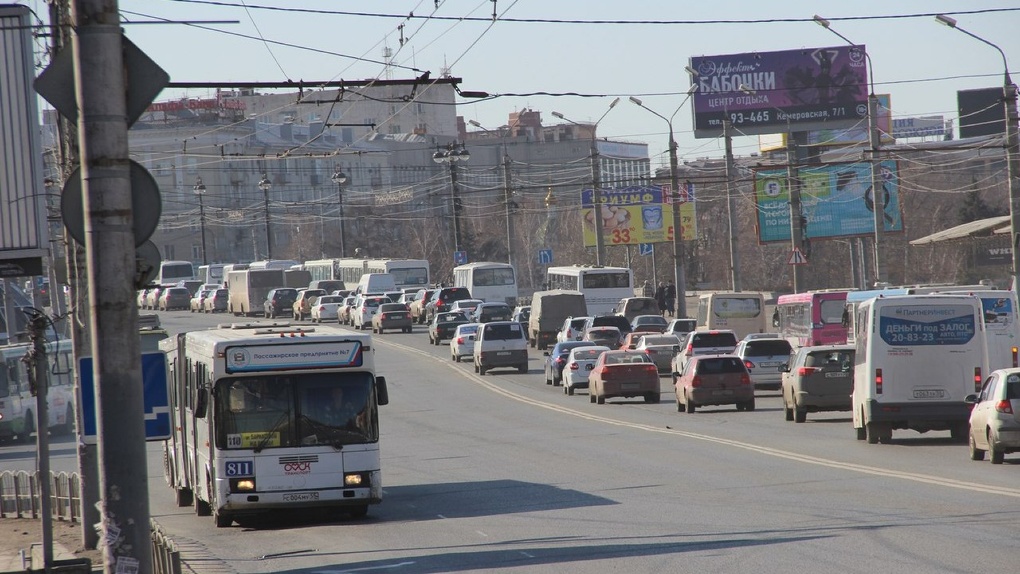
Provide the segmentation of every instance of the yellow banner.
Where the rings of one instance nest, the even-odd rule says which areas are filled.
[[[672,242],[674,230],[672,224],[672,205],[665,203],[634,205],[602,205],[603,238],[605,245],[635,245],[643,243]],[[696,237],[696,224],[694,202],[685,202],[680,204],[680,215],[683,241],[693,241]],[[582,212],[583,216],[583,240],[586,247],[594,246],[596,242],[594,227],[592,223],[594,219],[594,208],[583,208]]]

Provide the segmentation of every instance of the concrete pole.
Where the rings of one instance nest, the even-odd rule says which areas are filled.
[[[10,279],[3,279],[4,305],[4,316],[6,328],[7,344],[18,342],[16,335],[16,318],[17,308],[14,300],[13,289],[14,281]]]
[[[512,185],[511,160],[506,148],[505,140],[504,139],[503,150],[503,169],[504,191],[504,199],[506,211],[507,243],[507,255],[508,263],[513,267],[513,241],[514,233],[512,215],[513,194]]]
[[[146,574],[152,571],[149,502],[141,366],[137,312],[132,281],[136,268],[127,130],[125,73],[119,8],[116,0],[75,0],[72,5],[75,88],[79,111],[79,146],[81,150],[90,307],[93,320],[91,328],[96,388],[101,483],[104,566],[106,573],[133,572]]]
[[[37,457],[40,497],[40,510],[42,521],[42,538],[44,569],[49,573],[53,563],[53,543],[50,477],[48,423],[49,419],[48,404],[48,381],[49,367],[45,346],[45,335],[48,325],[48,321],[45,315],[37,313],[31,316],[28,325],[33,346],[28,366],[32,373],[35,381],[37,446]]]
[[[451,186],[451,198],[453,213],[454,252],[461,251],[461,232],[460,223],[461,205],[458,193],[457,174],[455,160],[450,159],[449,164],[450,168]]]
[[[680,200],[682,196],[679,186],[677,144],[675,140],[671,121],[669,121],[669,147],[671,191],[673,195],[672,210],[674,273],[674,279],[677,299],[676,304],[676,318],[687,318],[686,289],[686,274],[685,270],[686,258],[685,248],[682,235],[682,220],[680,212]]]
[[[727,203],[727,210],[729,229],[729,238],[731,289],[735,291],[742,291],[741,279],[739,269],[738,234],[736,227],[736,202],[734,186],[734,160],[732,148],[731,123],[727,117],[723,119],[723,133],[725,144],[725,156]]]
[[[603,202],[601,188],[601,175],[599,155],[597,144],[595,127],[593,125],[591,139],[591,150],[590,150],[593,187],[593,202],[594,206],[593,223],[595,232],[596,248],[596,265],[600,267],[604,265],[606,255],[603,228],[602,210]]]
[[[797,143],[793,132],[788,132],[787,137],[787,148],[786,153],[787,171],[790,211],[791,253],[802,250],[803,246],[802,210],[800,180],[796,154],[797,150]],[[800,293],[803,286],[802,275],[802,265],[792,265],[793,293]]]
[[[879,153],[880,141],[880,133],[877,121],[878,107],[878,99],[872,83],[871,90],[868,101],[868,118],[870,146],[871,184],[873,206],[874,232],[874,257],[875,279],[876,283],[886,281],[886,276],[882,261],[882,237],[884,232],[885,202],[885,190],[882,183]]]
[[[1013,290],[1020,289],[1020,138],[1018,132],[1017,88],[1010,80],[1007,68],[1003,90],[1004,94],[1006,119],[1006,152],[1008,181],[1008,189],[1010,204],[1010,219],[1012,243],[1012,260]]]

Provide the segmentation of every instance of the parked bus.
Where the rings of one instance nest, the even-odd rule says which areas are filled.
[[[37,397],[33,395],[26,363],[21,360],[31,347],[31,343],[0,346],[0,441],[11,440],[28,443],[36,429]],[[49,377],[47,397],[49,431],[55,434],[68,434],[73,430],[75,418],[74,401],[73,351],[70,340],[62,339],[46,344]]]
[[[848,290],[821,290],[796,294],[780,295],[772,317],[772,329],[788,340],[793,347],[845,344],[847,340],[847,331],[843,324],[843,316]]]
[[[700,294],[698,303],[697,329],[702,330],[727,329],[734,331],[739,339],[749,334],[766,332],[766,322],[764,296],[759,292],[715,292]]]
[[[376,376],[371,336],[330,327],[272,327],[236,324],[215,329],[191,331],[160,342],[161,349],[167,353],[173,435],[164,442],[164,474],[179,507],[194,504],[197,515],[212,515],[217,527],[228,527],[236,517],[282,510],[332,508],[359,518],[382,499],[378,407],[389,403],[385,377]]]
[[[518,289],[514,267],[507,263],[487,262],[474,262],[453,268],[453,287],[466,287],[473,298],[482,300],[486,302],[497,302],[506,303],[512,308],[518,303]]]
[[[344,282],[344,289],[355,290],[362,276],[371,273],[379,274],[388,273],[393,275],[397,290],[408,288],[426,288],[430,282],[430,270],[429,261],[422,259],[368,259],[347,258],[343,259],[330,259],[305,262],[304,268],[312,273],[312,280],[340,280]]]
[[[888,442],[894,429],[910,429],[922,432],[933,430],[950,430],[953,439],[962,440],[968,437],[970,406],[964,399],[967,395],[980,392],[984,376],[989,372],[982,304],[978,298],[967,294],[917,294],[873,297],[859,304],[856,309],[854,386],[852,394],[853,424],[858,439],[871,443]]]
[[[241,316],[264,312],[264,303],[271,289],[284,286],[284,271],[280,269],[247,269],[239,271],[231,271],[228,276],[228,311],[236,316]]]
[[[193,280],[197,279],[194,267],[192,263],[187,261],[161,261],[159,270],[152,283],[162,286],[174,286],[178,281],[185,280]]]
[[[211,264],[207,265],[203,265],[199,267],[198,278],[204,284],[222,284],[224,276],[224,264]]]
[[[547,271],[547,290],[557,289],[578,291],[584,294],[589,315],[603,315],[610,314],[621,299],[634,296],[633,275],[629,268],[611,267],[597,267],[585,265],[574,265],[570,266],[549,267]]]

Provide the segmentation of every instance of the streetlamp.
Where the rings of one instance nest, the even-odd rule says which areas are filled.
[[[670,184],[672,196],[672,215],[674,263],[674,277],[677,298],[676,317],[687,317],[685,263],[686,257],[682,234],[682,227],[680,211],[680,202],[681,196],[679,185],[677,148],[672,121],[676,114],[698,89],[698,84],[693,84],[684,99],[668,119],[662,115],[644,105],[640,99],[632,96],[628,99],[633,103],[666,121],[669,129]]]
[[[620,98],[616,97],[610,104],[608,108],[599,119],[591,125],[591,153],[594,213],[592,222],[594,227],[596,243],[596,266],[603,266],[605,258],[605,248],[603,235],[602,212],[602,201],[599,158],[596,136],[598,126],[610,111],[619,103]],[[561,113],[553,110],[552,115],[557,118],[566,121],[579,127],[585,127],[580,124],[566,117]]]
[[[454,252],[461,252],[461,239],[460,216],[462,209],[462,203],[458,195],[456,162],[470,160],[470,154],[463,143],[449,143],[445,149],[439,148],[433,155],[433,160],[438,164],[448,163],[450,167],[451,187],[451,196],[453,217]]]
[[[1010,214],[1010,222],[1012,265],[1012,289],[1016,289],[1020,283],[1020,185],[1017,180],[1020,176],[1020,138],[1018,138],[1017,86],[1012,82],[1006,57],[1002,49],[997,45],[968,31],[957,26],[957,20],[939,13],[935,19],[940,23],[957,30],[994,48],[1000,53],[1004,64],[1003,93],[1006,127],[1006,152]]]
[[[344,222],[343,199],[342,186],[348,179],[347,175],[343,173],[341,167],[337,165],[334,173],[331,178],[332,182],[337,185],[337,189],[339,212],[339,219],[338,217],[339,227],[340,257],[345,258],[345,227]]]
[[[258,183],[258,188],[263,192],[264,196],[265,224],[265,231],[267,239],[267,260],[272,260],[272,239],[270,231],[269,191],[272,186],[272,182],[268,179],[267,174],[263,173],[261,179]]]
[[[195,185],[193,189],[194,194],[198,197],[200,206],[200,218],[202,249],[202,257],[203,265],[207,265],[206,234],[204,208],[204,200],[203,198],[206,192],[206,187],[203,182],[201,177],[198,177]]]
[[[503,160],[502,158],[504,191],[505,214],[507,233],[507,241],[508,263],[513,265],[513,251],[512,247],[513,241],[512,211],[513,205],[513,196],[511,174],[511,159],[508,153],[506,142],[506,134],[501,128],[498,134],[502,141]],[[486,128],[475,120],[469,120],[469,124],[475,127],[479,128],[488,133],[496,133]]]
[[[830,22],[818,15],[814,15],[813,20],[821,26],[846,42],[854,49],[858,50],[864,54],[868,64],[869,82],[868,115],[872,202],[872,208],[874,224],[874,258],[876,283],[882,283],[886,281],[885,271],[882,266],[880,245],[884,229],[885,202],[879,162],[880,133],[877,120],[878,108],[878,98],[874,90],[873,68],[872,61],[868,53],[846,37],[831,28]]]

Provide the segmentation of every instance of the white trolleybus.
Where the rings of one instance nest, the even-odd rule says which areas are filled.
[[[330,327],[301,328],[280,324],[237,324],[180,334],[159,343],[168,360],[173,436],[164,443],[165,477],[175,493],[178,506],[193,505],[198,516],[213,515],[217,527],[228,527],[236,517],[287,509],[331,509],[360,518],[382,498],[379,443],[378,406],[389,403],[385,379],[375,374],[371,336]]]
[[[514,267],[508,263],[488,262],[476,262],[458,266],[453,269],[453,287],[466,287],[473,298],[488,302],[495,302],[506,303],[512,308],[518,304],[518,286]]]
[[[303,266],[305,270],[311,272],[311,281],[334,280],[344,281],[344,289],[353,290],[357,288],[362,275],[372,273],[388,273],[392,275],[397,289],[429,287],[430,279],[429,261],[422,259],[371,259],[343,258],[306,261]]]
[[[33,394],[26,363],[22,359],[31,347],[31,343],[0,346],[0,442],[8,440],[30,442],[31,436],[36,430],[37,397]],[[73,363],[71,340],[62,340],[46,343],[46,349],[49,371],[47,399],[49,431],[55,434],[69,434],[74,428],[75,412],[74,408]]]
[[[633,276],[630,268],[606,267],[598,267],[583,265],[574,265],[570,266],[549,267],[547,271],[547,288],[578,291],[584,294],[588,313],[594,316],[611,314],[621,299],[634,296]]]

